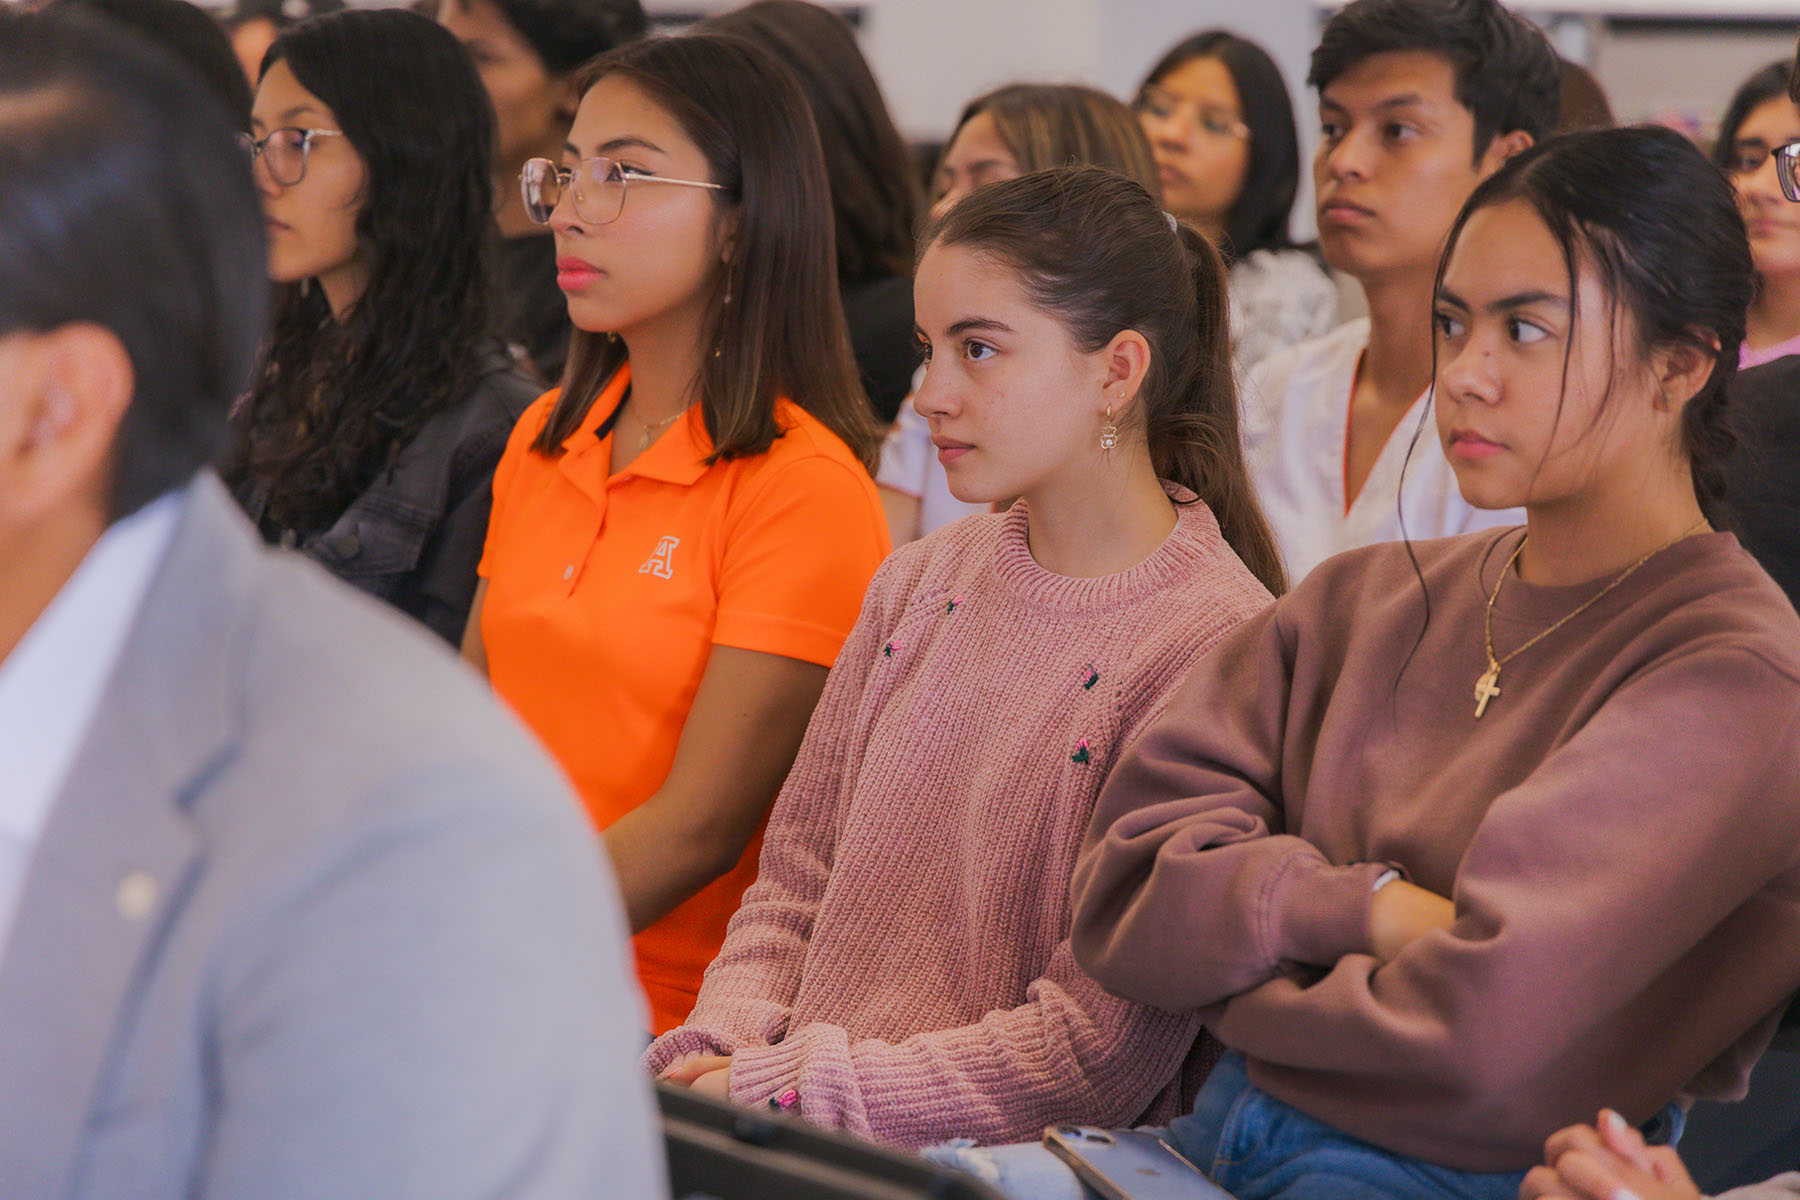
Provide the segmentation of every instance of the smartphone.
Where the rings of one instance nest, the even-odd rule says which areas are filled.
[[[1083,1183],[1107,1200],[1232,1200],[1232,1196],[1153,1133],[1125,1130],[1108,1130],[1086,1126],[1060,1125],[1046,1128],[1043,1143],[1071,1167]]]

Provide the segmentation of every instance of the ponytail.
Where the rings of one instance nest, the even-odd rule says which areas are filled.
[[[1206,503],[1218,521],[1223,537],[1256,578],[1276,596],[1287,588],[1285,570],[1273,534],[1256,501],[1242,450],[1239,400],[1231,348],[1228,278],[1221,254],[1208,239],[1186,226],[1175,226],[1194,299],[1195,332],[1186,355],[1173,356],[1164,388],[1174,393],[1167,402],[1145,404],[1146,436],[1158,475],[1188,488]]]

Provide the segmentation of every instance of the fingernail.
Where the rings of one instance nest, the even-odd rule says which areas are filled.
[[[1617,1132],[1623,1133],[1629,1130],[1629,1124],[1619,1113],[1613,1110],[1608,1109],[1602,1111],[1602,1119],[1608,1127]],[[1615,1194],[1614,1200],[1639,1200],[1641,1199],[1628,1193]]]
[[[1628,1188],[1621,1186],[1613,1191],[1609,1196],[1609,1200],[1641,1200],[1637,1193]]]

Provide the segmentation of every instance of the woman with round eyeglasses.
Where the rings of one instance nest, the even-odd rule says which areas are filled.
[[[890,547],[869,470],[879,438],[858,378],[839,302],[826,172],[803,96],[774,56],[739,39],[694,34],[621,47],[590,65],[562,161],[529,161],[520,176],[525,211],[554,231],[558,276],[575,330],[563,386],[542,397],[518,422],[496,475],[493,513],[464,652],[561,762],[602,834],[625,899],[655,1031],[681,1023],[756,867],[763,824],[875,569]]]
[[[223,475],[268,540],[298,549],[352,584],[419,620],[453,645],[460,640],[473,596],[490,503],[493,471],[510,428],[538,390],[491,333],[487,251],[491,228],[491,107],[460,44],[436,24],[408,12],[349,10],[297,25],[276,40],[263,62],[246,143],[267,221],[269,278],[278,286],[277,313],[259,376],[237,411]]]
[[[1714,158],[1733,180],[1757,272],[1757,292],[1749,311],[1746,341],[1739,366],[1746,368],[1800,352],[1800,209],[1790,197],[1800,198],[1795,172],[1800,159],[1800,108],[1791,97],[1792,65],[1782,60],[1755,73],[1738,89],[1721,123]]]
[[[1243,372],[1278,349],[1328,333],[1337,320],[1338,289],[1314,251],[1293,245],[1287,228],[1299,181],[1298,144],[1290,98],[1278,68],[1262,48],[1221,29],[1192,35],[1169,50],[1152,69],[1139,89],[1134,104],[1154,152],[1165,205],[1172,214],[1213,241],[1229,262],[1235,361]]]

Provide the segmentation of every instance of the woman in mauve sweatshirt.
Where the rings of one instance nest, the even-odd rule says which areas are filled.
[[[1006,513],[971,517],[896,552],[877,574],[771,816],[759,868],[686,1024],[655,1041],[646,1062],[667,1079],[906,1147],[963,1134],[985,1142],[1027,1138],[1056,1120],[1119,1122],[1176,1111],[1198,1020],[1110,996],[1074,964],[1068,943],[1068,878],[1105,772],[1204,651],[1283,587],[1278,555],[1250,494],[1239,450],[1222,263],[1206,242],[1170,222],[1140,185],[1096,167],[1032,174],[977,190],[930,229],[916,278],[916,316],[929,367],[916,397],[958,498],[983,503],[1020,498]]]
[[[1664,129],[1636,128],[1574,135],[1526,151],[1476,190],[1450,233],[1435,298],[1437,431],[1466,499],[1483,508],[1525,506],[1525,528],[1364,549],[1327,561],[1280,603],[1238,628],[1202,663],[1108,781],[1074,878],[1074,957],[1115,993],[1172,1010],[1196,1010],[1229,1051],[1169,1140],[1240,1198],[1514,1196],[1550,1133],[1607,1105],[1670,1141],[1690,1097],[1737,1095],[1800,979],[1800,618],[1731,534],[1710,528],[1729,437],[1725,401],[1743,333],[1752,266],[1729,186],[1689,143]]]

